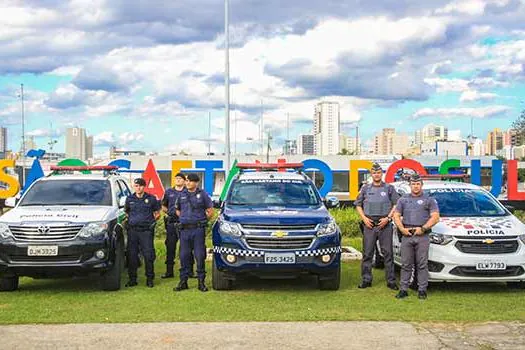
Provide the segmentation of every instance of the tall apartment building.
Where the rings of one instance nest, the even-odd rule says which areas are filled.
[[[514,129],[508,129],[507,131],[503,132],[503,146],[510,146],[514,147],[518,146],[522,144],[524,140],[522,140],[522,135],[521,135]]]
[[[86,131],[82,128],[75,127],[73,128],[68,128],[66,132],[66,158],[77,158],[82,160],[86,160],[93,157],[93,136],[86,136]]]
[[[401,154],[405,154],[409,151],[410,145],[410,139],[408,135],[404,134],[396,134],[395,128],[384,128],[381,133],[375,136],[374,141],[374,154],[385,155]]]
[[[358,139],[355,137],[348,136],[341,134],[339,138],[340,150],[341,153],[345,148],[350,154],[360,154],[361,152],[361,147]]]
[[[4,156],[7,151],[7,128],[3,127],[0,127],[0,153]]]
[[[503,133],[500,129],[496,128],[494,130],[489,132],[487,137],[486,146],[485,152],[489,155],[496,155],[498,150],[504,149],[503,148],[504,144],[504,140]]]
[[[338,153],[340,149],[339,145],[340,125],[340,107],[338,102],[320,102],[315,106],[314,119],[314,128],[315,142],[314,151],[316,155],[334,155]]]
[[[432,124],[425,125],[421,130],[415,131],[414,138],[415,138],[414,143],[417,145],[424,143],[448,140],[448,127]]]
[[[302,134],[298,136],[297,141],[297,154],[314,155],[315,153],[315,144],[314,139],[315,141],[314,135],[310,134]]]

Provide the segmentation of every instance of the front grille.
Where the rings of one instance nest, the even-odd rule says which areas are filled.
[[[464,253],[471,254],[506,254],[513,253],[517,251],[519,246],[517,241],[513,240],[509,241],[501,240],[502,241],[497,241],[490,244],[486,243],[480,242],[458,241],[455,246],[460,251]]]
[[[287,237],[283,238],[263,237],[246,237],[246,244],[251,248],[255,249],[276,250],[289,250],[304,249],[309,248],[314,238],[315,237]]]
[[[296,225],[292,224],[288,225],[274,224],[242,224],[242,228],[246,230],[274,231],[280,230],[281,231],[312,231],[316,229],[317,225],[315,224],[310,224]]]
[[[41,225],[37,226],[32,226],[10,225],[9,227],[13,235],[16,240],[45,242],[48,241],[63,241],[75,238],[76,236],[83,227],[83,225],[57,226],[45,226]]]
[[[524,273],[524,269],[520,266],[509,266],[504,270],[478,270],[474,267],[468,266],[460,266],[451,270],[450,274],[458,276],[469,277],[504,277],[519,276]]]

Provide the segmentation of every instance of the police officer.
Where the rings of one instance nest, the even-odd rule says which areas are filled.
[[[134,193],[126,198],[125,207],[125,211],[128,216],[128,239],[129,259],[128,268],[129,280],[125,287],[132,287],[137,285],[137,270],[139,262],[139,248],[144,257],[145,265],[145,270],[147,279],[146,286],[153,288],[155,251],[153,242],[155,221],[159,217],[160,203],[154,196],[144,192],[146,184],[145,180],[141,178],[134,179]]]
[[[166,273],[160,276],[162,278],[174,278],[174,264],[176,253],[176,246],[179,239],[179,218],[176,213],[175,204],[178,199],[185,190],[186,178],[184,174],[179,172],[175,176],[175,186],[166,190],[165,194],[162,201],[162,209],[167,215],[164,220],[165,221],[166,235],[165,246],[166,244]],[[190,273],[191,277],[193,274],[193,257],[192,255]]]
[[[180,291],[188,288],[187,281],[190,272],[191,260],[191,251],[193,250],[197,264],[198,289],[203,292],[208,291],[205,282],[205,261],[206,257],[205,236],[205,231],[208,220],[213,216],[213,204],[211,199],[206,192],[198,188],[199,179],[198,175],[192,173],[187,176],[186,191],[179,198],[175,205],[176,211],[180,221],[180,256],[181,268],[179,284],[173,290]]]
[[[404,196],[398,201],[394,215],[394,220],[398,230],[402,234],[401,249],[401,256],[402,264],[401,273],[400,290],[395,298],[401,299],[409,296],[407,292],[414,267],[415,262],[418,279],[418,295],[419,299],[427,299],[428,275],[428,261],[429,239],[428,234],[433,226],[439,222],[439,209],[436,200],[423,193],[422,189],[423,183],[421,177],[417,174],[413,174],[410,179],[410,183],[411,193]]]
[[[393,260],[392,236],[393,232],[391,222],[395,207],[399,197],[393,186],[382,181],[383,170],[379,164],[373,163],[371,170],[372,183],[363,185],[357,198],[354,204],[363,222],[363,256],[361,267],[362,281],[357,288],[369,288],[372,284],[372,261],[375,251],[376,241],[379,240],[380,247],[383,254],[385,267],[385,275],[388,288],[398,290],[396,283]]]

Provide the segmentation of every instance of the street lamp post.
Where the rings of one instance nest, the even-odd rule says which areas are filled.
[[[227,178],[230,168],[230,102],[230,92],[229,69],[229,0],[225,0],[224,4],[225,8],[225,111],[226,115],[225,122],[225,151],[226,155],[225,174],[225,178]]]
[[[24,100],[24,86],[25,85],[21,84],[21,106],[22,128],[22,158],[21,189],[22,189],[24,185],[25,181],[25,157],[26,153],[25,136],[25,121]]]

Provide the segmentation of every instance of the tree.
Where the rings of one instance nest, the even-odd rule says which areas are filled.
[[[518,118],[512,124],[512,128],[517,131],[516,132],[518,136],[518,145],[520,145],[524,144],[525,140],[525,110],[523,110]]]

